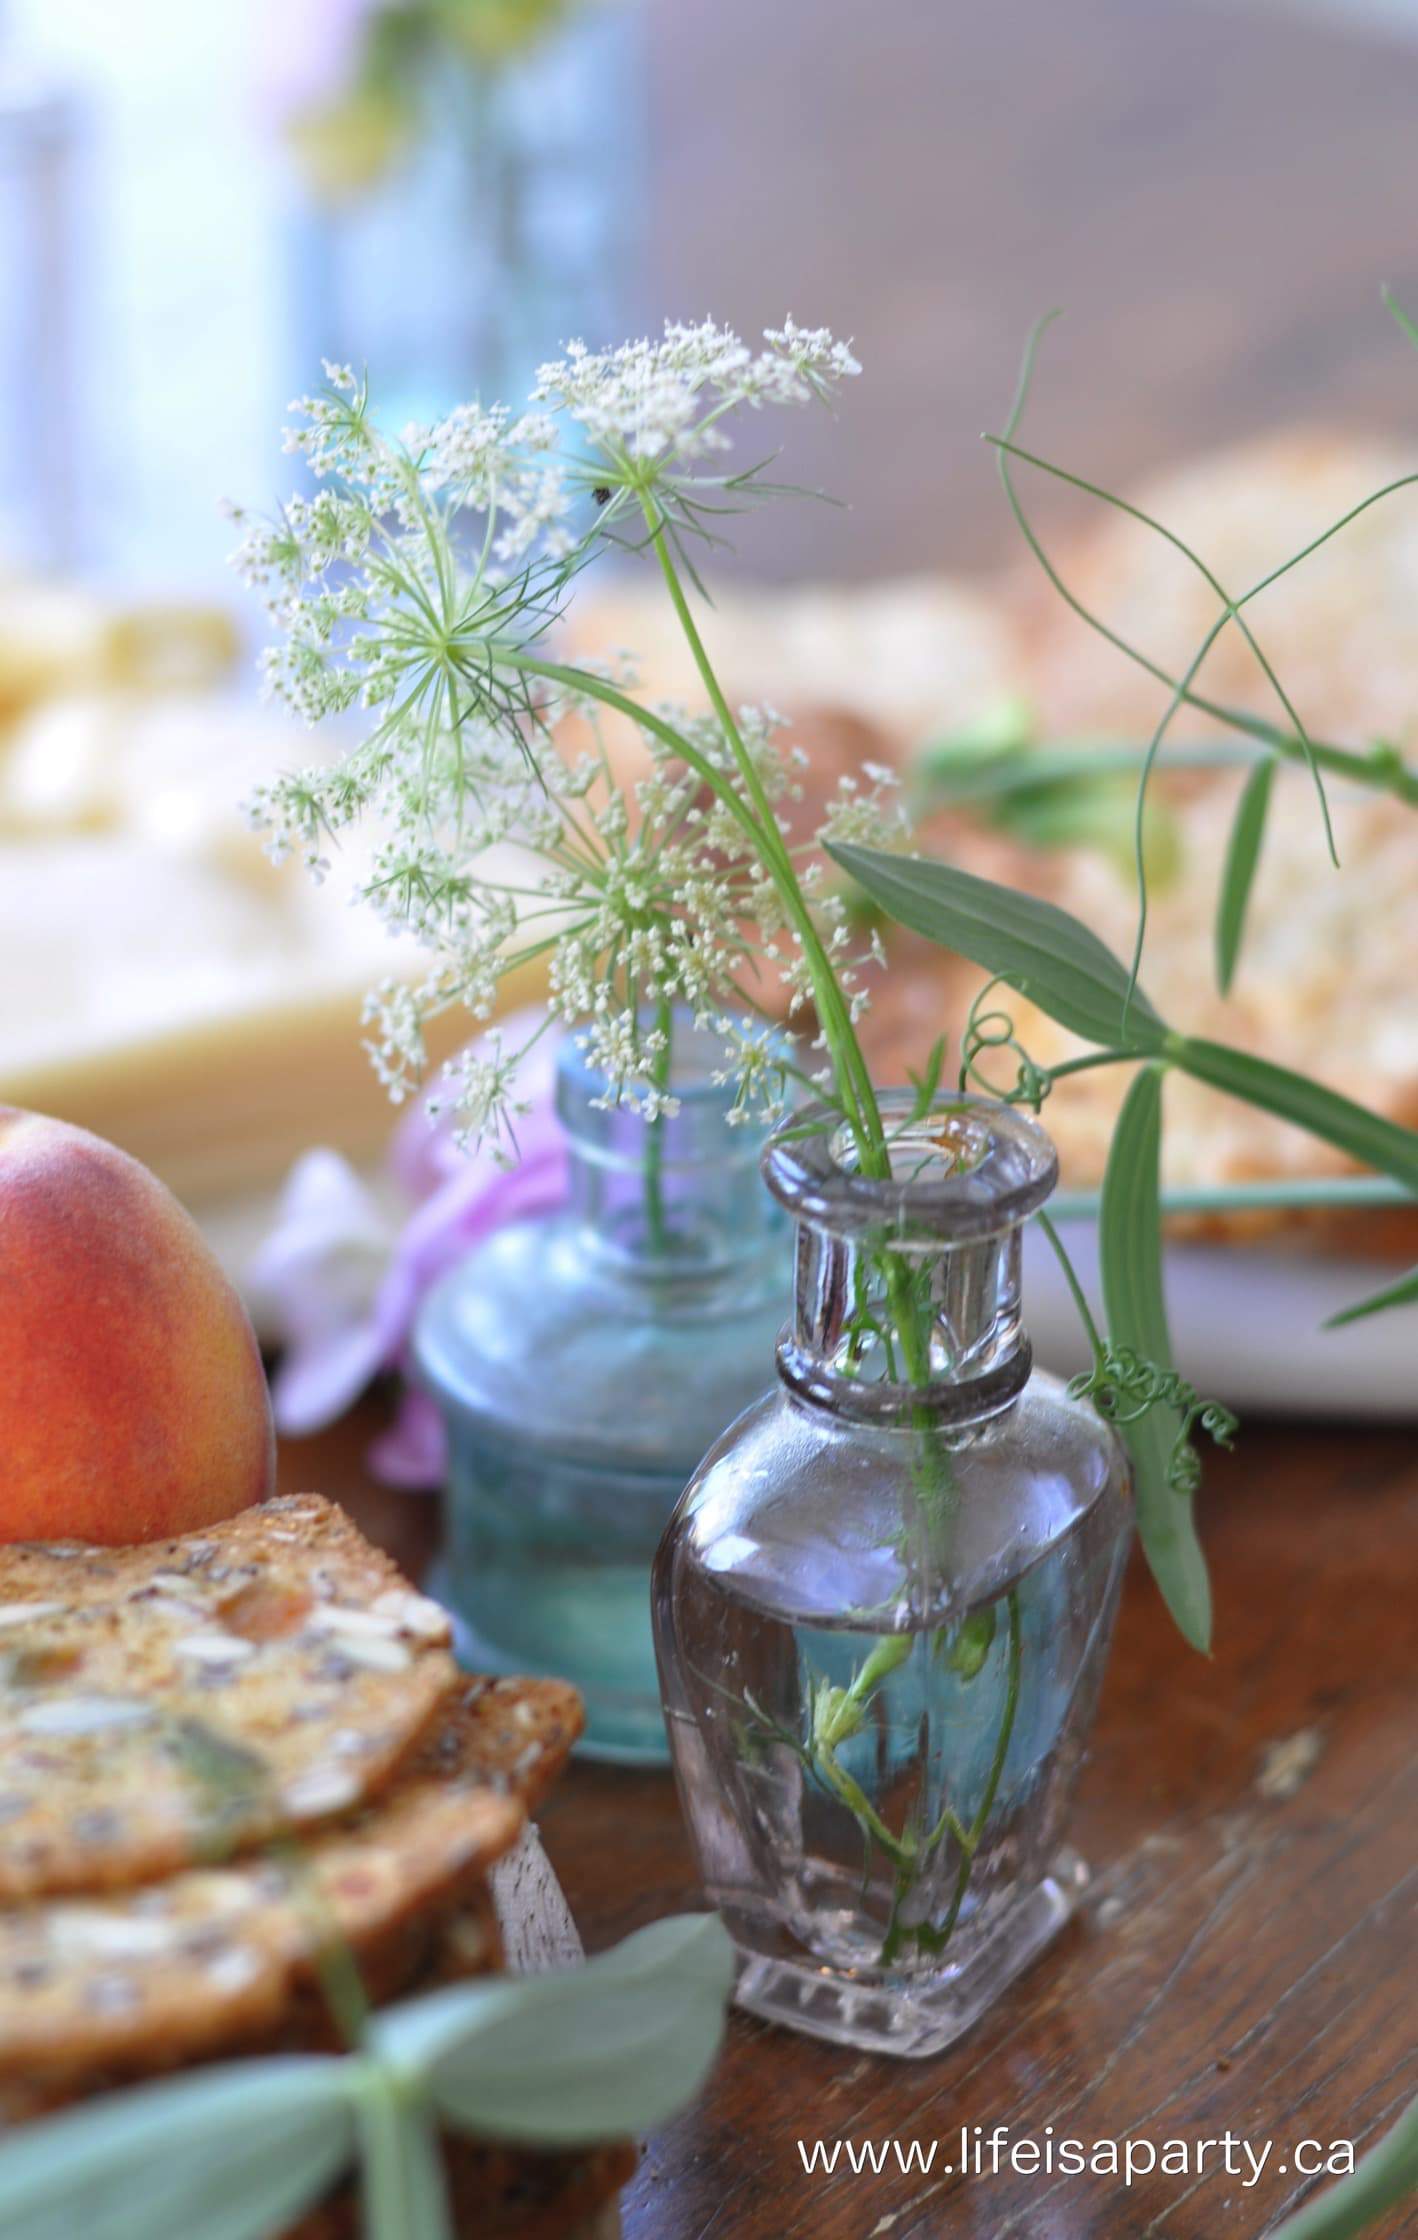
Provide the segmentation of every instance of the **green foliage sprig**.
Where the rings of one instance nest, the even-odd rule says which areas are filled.
[[[1140,760],[1134,841],[1139,910],[1129,983],[1136,981],[1144,946],[1149,903],[1144,825],[1149,781],[1174,718],[1183,706],[1192,707],[1263,743],[1272,757],[1304,760],[1313,778],[1332,862],[1339,865],[1324,785],[1325,770],[1389,792],[1408,806],[1418,805],[1418,775],[1387,745],[1365,755],[1313,741],[1241,610],[1375,504],[1418,483],[1418,473],[1397,477],[1344,514],[1233,601],[1203,559],[1175,532],[1148,513],[1093,482],[1019,446],[1014,440],[1026,404],[1040,338],[1056,313],[1042,319],[1029,338],[1013,407],[1003,435],[986,438],[996,448],[1003,487],[1015,521],[1056,591],[1087,626],[1167,688],[1169,701]],[[1214,592],[1222,609],[1181,675],[1176,678],[1090,610],[1066,584],[1037,536],[1023,505],[1010,467],[1018,460],[1076,488],[1150,529],[1186,559]],[[1197,690],[1195,680],[1209,651],[1229,622],[1243,634],[1287,721],[1281,726],[1217,702]],[[1240,813],[1255,825],[1255,842],[1247,865],[1247,849],[1233,846],[1227,872],[1249,884],[1264,822],[1242,799]],[[1223,882],[1221,917],[1236,914],[1236,903]],[[1411,339],[1413,327],[1386,297]],[[1226,948],[1218,930],[1218,961],[1225,960]]]
[[[1386,743],[1363,753],[1312,739],[1241,610],[1375,503],[1418,482],[1411,473],[1382,486],[1234,600],[1195,549],[1150,514],[1016,443],[1045,319],[1030,337],[1010,418],[995,444],[1004,492],[1018,527],[1054,588],[1079,619],[1166,689],[1167,704],[1145,748],[1037,756],[1021,737],[1018,718],[964,753],[938,750],[924,760],[927,783],[960,799],[1007,805],[1004,814],[1027,818],[1049,804],[1056,839],[1060,805],[1078,785],[1093,793],[1119,769],[1135,769],[1134,853],[1139,921],[1128,968],[1067,912],[949,867],[896,860],[849,847],[829,850],[888,915],[984,967],[1096,1049],[1053,1068],[1039,1067],[1021,1046],[1008,1013],[975,1001],[966,1030],[961,1079],[973,1077],[991,1049],[1012,1052],[1018,1077],[1002,1094],[1038,1107],[1059,1077],[1093,1066],[1132,1062],[1142,1066],[1121,1111],[1099,1201],[1099,1258],[1111,1342],[1103,1344],[1072,1268],[1068,1277],[1093,1344],[1094,1369],[1083,1384],[1126,1431],[1137,1477],[1140,1536],[1164,1596],[1187,1637],[1202,1648],[1210,1638],[1210,1594],[1189,1505],[1200,1475],[1189,1435],[1193,1425],[1235,1427],[1227,1412],[1201,1402],[1172,1365],[1161,1273],[1161,1077],[1168,1065],[1307,1131],[1397,1185],[1400,1202],[1418,1197],[1418,1136],[1310,1079],[1244,1051],[1177,1033],[1164,1023],[1138,984],[1147,924],[1149,868],[1145,826],[1149,781],[1175,717],[1186,705],[1222,722],[1263,749],[1195,748],[1173,760],[1213,767],[1240,759],[1246,768],[1220,881],[1214,939],[1217,986],[1227,993],[1237,968],[1278,762],[1299,758],[1312,772],[1331,854],[1337,860],[1324,785],[1327,773],[1418,807],[1418,774]],[[1166,541],[1201,575],[1218,599],[1219,613],[1181,675],[1174,675],[1086,606],[1062,579],[1024,509],[1012,469],[1015,462],[1038,468],[1131,517]],[[1228,623],[1244,636],[1286,719],[1282,725],[1215,701],[1195,683],[1206,655]],[[1339,1323],[1418,1301],[1417,1269],[1331,1319]],[[1345,1202],[1350,1185],[1306,1185],[1306,1203]],[[1118,1416],[1119,1383],[1105,1369],[1109,1357],[1142,1406]],[[1243,1206],[1262,1195],[1240,1188],[1214,1192],[1215,1203]],[[1387,295],[1385,300],[1409,339],[1418,343],[1418,328]],[[1062,837],[1078,838],[1078,819],[1068,814]]]
[[[948,865],[832,843],[828,852],[887,914],[1003,981],[1096,1049],[1047,1069],[1030,1062],[1025,1086],[1032,1103],[1059,1079],[1086,1066],[1132,1063],[1141,1068],[1124,1104],[1110,1149],[1100,1202],[1100,1262],[1110,1339],[1164,1374],[1174,1371],[1163,1296],[1160,1238],[1161,1073],[1169,1066],[1296,1125],[1418,1196],[1418,1134],[1297,1073],[1240,1050],[1175,1032],[1139,987],[1131,990],[1128,970],[1085,925],[1054,903],[1019,893]],[[1145,1417],[1126,1426],[1136,1474],[1140,1535],[1155,1577],[1184,1634],[1200,1649],[1210,1645],[1210,1596],[1189,1502],[1169,1481],[1181,1415],[1167,1404],[1160,1395]]]
[[[699,1915],[662,1920],[581,1967],[527,1978],[493,1978],[443,1990],[374,2013],[350,2053],[250,2059],[107,2095],[0,2141],[0,2229],[12,2240],[269,2240],[352,2172],[360,2176],[368,2240],[453,2240],[438,2132],[539,2147],[569,2149],[635,2136],[664,2122],[694,2095],[718,2051],[733,1968],[730,1940],[715,1916]]]

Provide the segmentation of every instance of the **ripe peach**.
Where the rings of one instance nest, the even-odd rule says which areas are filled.
[[[147,1168],[87,1130],[0,1105],[0,1541],[71,1538],[112,1545],[165,1537],[201,1527],[268,1496],[274,1482],[274,1437],[268,1393],[256,1341],[244,1308],[190,1216]]]

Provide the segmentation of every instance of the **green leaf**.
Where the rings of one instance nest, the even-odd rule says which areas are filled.
[[[1306,1077],[1240,1050],[1199,1039],[1173,1037],[1168,1040],[1167,1056],[1195,1078],[1291,1122],[1347,1154],[1363,1166],[1388,1174],[1418,1196],[1418,1132],[1401,1126]]]
[[[1274,757],[1266,756],[1256,762],[1240,794],[1223,869],[1215,933],[1216,977],[1220,993],[1228,994],[1234,977],[1253,882],[1258,865],[1276,764]]]
[[[1165,1368],[1173,1367],[1162,1280],[1160,1193],[1161,1074],[1148,1066],[1132,1082],[1114,1133],[1102,1187],[1099,1222],[1100,1269],[1109,1335],[1114,1342]],[[1168,1484],[1168,1464],[1182,1423],[1176,1409],[1160,1404],[1122,1432],[1134,1464],[1139,1535],[1158,1587],[1185,1638],[1201,1651],[1210,1649],[1211,1601],[1205,1562],[1195,1530],[1192,1500]]]
[[[346,2064],[328,2057],[277,2057],[262,2062],[233,2064],[112,2095],[30,2125],[0,2144],[0,2229],[10,2240],[200,2240],[265,2240],[291,2223],[339,2177],[354,2155],[355,2129]]]
[[[1310,2201],[1273,2233],[1273,2240],[1351,2240],[1418,2186],[1418,2102],[1416,2098],[1380,2142],[1359,2161],[1353,2171]]]
[[[1123,965],[1085,925],[1055,905],[949,866],[851,845],[828,843],[828,852],[893,919],[1005,980],[1069,1030],[1100,1046],[1121,1045],[1143,1056],[1159,1053],[1167,1036],[1164,1023],[1140,989],[1134,992],[1123,1032],[1129,977]]]
[[[698,2090],[718,2050],[733,1971],[732,1946],[716,1915],[693,1915],[660,1921],[582,1967],[519,1980],[458,1987],[376,2015],[370,2033],[378,2052],[401,2069],[426,2077],[431,2098],[446,2120],[476,2135],[523,2143],[569,2147],[642,2133],[680,2111]]]
[[[1418,1301],[1418,1267],[1402,1277],[1327,1319],[1324,1328],[1337,1328],[1388,1309]]]

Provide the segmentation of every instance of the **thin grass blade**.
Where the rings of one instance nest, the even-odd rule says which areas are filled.
[[[1418,1302],[1418,1267],[1402,1277],[1328,1318],[1324,1328],[1336,1328],[1393,1308]]]
[[[1256,762],[1240,794],[1223,868],[1215,931],[1216,978],[1221,994],[1229,993],[1236,970],[1253,883],[1259,862],[1276,764],[1270,756]]]

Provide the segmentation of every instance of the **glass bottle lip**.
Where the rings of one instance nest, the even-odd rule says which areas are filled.
[[[1050,1138],[1034,1116],[995,1099],[964,1092],[940,1094],[917,1120],[912,1120],[918,1100],[915,1090],[880,1091],[877,1101],[889,1134],[899,1130],[892,1145],[893,1175],[880,1180],[859,1172],[848,1128],[838,1108],[819,1103],[796,1111],[774,1131],[762,1153],[761,1166],[766,1186],[795,1220],[837,1236],[948,1243],[999,1235],[1017,1226],[1045,1202],[1058,1180],[1058,1155]]]

